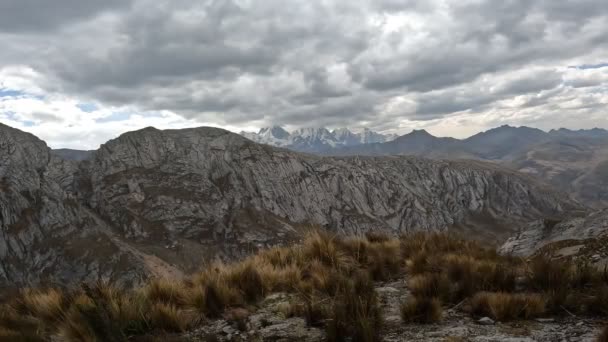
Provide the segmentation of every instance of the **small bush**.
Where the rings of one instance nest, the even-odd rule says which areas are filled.
[[[588,263],[579,263],[574,268],[571,277],[571,287],[578,289],[583,289],[594,285],[601,282],[601,276],[599,272],[593,266]]]
[[[25,310],[32,315],[41,319],[47,322],[53,322],[60,319],[65,306],[67,305],[67,301],[64,295],[59,290],[51,289],[45,291],[37,290],[29,290],[29,289],[22,292],[21,296],[22,300],[22,305]]]
[[[480,316],[488,316],[499,321],[507,321],[517,319],[528,319],[540,316],[545,313],[545,302],[541,295],[535,294],[515,294],[499,292],[498,293],[488,292],[480,292],[473,297],[471,301],[471,306],[473,314]]]
[[[411,297],[401,305],[401,318],[406,323],[417,323],[426,324],[439,322],[442,317],[442,310],[441,303],[438,298],[423,297],[419,298],[415,297]]]
[[[597,342],[608,342],[608,327],[605,327],[600,334],[597,339]]]
[[[45,340],[43,337],[38,334],[41,328],[39,320],[32,316],[19,314],[14,308],[9,305],[0,305],[0,341],[22,341],[41,342]]]
[[[326,325],[327,340],[331,342],[348,340],[367,342],[373,342],[381,340],[379,334],[382,324],[382,320],[381,313],[372,281],[366,273],[356,273],[352,279],[344,277],[338,280],[336,295],[333,297],[328,321]]]
[[[149,312],[150,321],[153,326],[158,329],[171,332],[181,332],[186,330],[192,322],[192,317],[188,317],[185,312],[179,309],[173,304],[158,302],[152,305]]]
[[[408,287],[413,295],[420,299],[422,297],[427,298],[440,298],[446,300],[450,298],[450,282],[447,276],[441,273],[426,273],[412,277],[408,282]]]
[[[538,291],[559,290],[560,288],[569,287],[573,277],[573,266],[564,262],[552,260],[546,257],[538,257],[529,264],[529,273],[527,277],[528,283],[533,289]]]
[[[381,243],[372,243],[368,248],[368,261],[365,265],[368,269],[371,275],[374,280],[385,281],[399,274],[401,270],[402,263],[400,257],[400,247],[397,241],[385,241]]]
[[[316,231],[309,233],[303,243],[303,249],[304,257],[308,260],[317,260],[327,266],[335,268],[348,268],[352,266],[352,263],[350,259],[343,250],[341,250],[336,242],[337,237],[326,232]]]
[[[608,316],[608,285],[604,285],[593,292],[586,302],[586,313],[590,314],[604,317]]]
[[[300,302],[292,302],[287,306],[282,308],[284,315],[289,318],[297,316],[305,319],[307,325],[317,327],[323,326],[330,315],[329,299],[326,297],[316,293],[312,294],[302,294],[303,300]]]
[[[265,292],[265,285],[263,280],[259,273],[251,262],[243,263],[231,269],[228,273],[228,279],[234,288],[237,288],[241,293],[244,299],[249,302],[253,302],[261,298]]]
[[[155,279],[150,281],[148,285],[143,290],[144,293],[148,300],[153,303],[159,303],[174,304],[178,305],[183,303],[185,299],[185,290],[181,283],[167,279]]]

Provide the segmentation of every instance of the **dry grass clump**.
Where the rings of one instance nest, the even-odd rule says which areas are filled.
[[[357,272],[351,279],[344,276],[339,278],[336,293],[332,298],[329,307],[329,313],[326,325],[327,340],[331,342],[336,341],[343,341],[347,338],[354,341],[370,342],[379,341],[380,337],[379,333],[382,325],[382,318],[376,294],[372,280],[367,273]]]
[[[0,341],[45,341],[38,333],[38,330],[42,328],[40,326],[41,322],[33,316],[21,314],[15,310],[15,308],[10,305],[0,305]]]
[[[24,289],[21,294],[21,306],[27,313],[44,321],[51,322],[59,319],[63,310],[67,304],[66,299],[60,291],[55,289],[43,290]]]
[[[409,279],[408,283],[408,287],[413,295],[418,298],[440,298],[446,300],[450,298],[451,287],[449,278],[444,273],[424,273],[426,274],[417,275]]]
[[[538,291],[556,290],[569,287],[573,277],[574,268],[572,264],[557,261],[544,257],[540,257],[533,260],[528,264],[529,270],[527,276],[528,285]]]
[[[414,323],[427,324],[439,322],[442,317],[442,307],[439,299],[431,297],[413,297],[401,304],[401,317],[404,322],[409,323]]]
[[[600,334],[597,339],[597,342],[608,342],[608,326],[604,328]]]
[[[471,307],[472,313],[478,316],[488,316],[499,321],[508,321],[516,319],[528,319],[538,317],[545,313],[545,301],[541,295],[537,294],[494,292],[479,292],[471,299]]]
[[[149,307],[149,319],[152,326],[163,331],[172,332],[181,332],[186,330],[193,322],[193,318],[185,311],[172,304],[158,302]]]
[[[278,291],[296,293],[298,299],[283,309],[286,315],[304,317],[310,325],[325,327],[329,341],[378,341],[382,320],[373,282],[400,278],[407,271],[409,275],[408,287],[414,295],[400,307],[403,320],[409,323],[431,323],[441,320],[442,302],[453,304],[466,302],[462,307],[471,307],[474,314],[491,316],[498,320],[525,319],[538,316],[545,312],[562,313],[566,310],[580,314],[608,316],[608,272],[602,273],[585,264],[578,265],[540,258],[529,261],[498,255],[494,250],[446,233],[409,234],[397,239],[378,233],[369,233],[364,237],[343,237],[320,231],[312,231],[296,246],[270,248],[239,262],[229,264],[213,263],[197,274],[183,281],[153,279],[140,289],[123,289],[101,283],[74,290],[24,290],[10,302],[0,306],[0,340],[39,341],[53,338],[68,341],[118,341],[187,330],[212,318],[224,317],[227,313],[248,310],[267,295]]]
[[[166,279],[153,279],[143,288],[143,292],[149,301],[156,303],[177,304],[182,304],[185,300],[185,290],[182,283]]]

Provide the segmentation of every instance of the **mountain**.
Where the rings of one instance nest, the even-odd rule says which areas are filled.
[[[305,128],[299,129],[290,133],[279,126],[272,126],[274,127],[262,128],[258,133],[248,132],[240,132],[241,135],[255,142],[278,147],[285,147],[295,151],[313,153],[324,153],[340,147],[386,142],[397,137],[394,135],[384,135],[370,130],[366,128],[360,133],[354,133],[347,128],[340,128],[330,131],[325,128]]]
[[[570,138],[579,138],[583,137],[590,138],[604,138],[608,137],[608,131],[604,129],[596,128],[591,129],[587,130],[571,130],[562,128],[555,130],[550,130],[549,135]]]
[[[93,281],[102,278],[110,278],[120,283],[128,283],[148,273],[139,255],[133,252],[115,237],[112,229],[61,187],[61,179],[79,171],[78,167],[53,155],[45,143],[34,136],[0,124],[0,240],[0,285],[47,284],[64,284],[79,280]]]
[[[470,159],[496,162],[505,167],[511,168],[538,178],[551,184],[563,191],[570,193],[579,200],[590,206],[601,208],[608,206],[608,131],[603,129],[577,130],[560,129],[548,132],[528,127],[501,126],[475,135],[464,140],[435,137],[425,131],[414,131],[389,142],[336,148],[320,153],[326,155],[371,155],[375,156],[386,155],[412,155],[440,159]]]
[[[560,135],[555,137],[551,140],[544,143],[532,146],[518,154],[512,156],[511,160],[505,161],[505,165],[544,180],[554,185],[558,188],[570,193],[584,203],[597,208],[604,208],[608,206],[608,137],[588,137],[586,134],[582,136]]]
[[[57,156],[66,160],[80,161],[87,160],[91,158],[94,151],[86,150],[63,149],[55,149],[51,150],[52,154]]]
[[[0,124],[0,229],[0,285],[53,283],[68,284],[83,280],[108,279],[134,284],[151,275],[177,275],[195,270],[211,259],[239,258],[258,248],[292,241],[312,226],[321,226],[339,233],[360,233],[372,230],[392,232],[453,229],[474,233],[479,238],[503,239],[516,227],[533,219],[558,216],[581,207],[578,203],[527,176],[479,161],[437,161],[412,157],[321,157],[255,143],[239,135],[215,128],[199,128],[163,131],[152,128],[126,133],[104,144],[86,161],[65,160],[52,153],[44,142],[28,134]]]
[[[520,153],[524,151],[529,147],[549,140],[549,134],[541,130],[524,126],[520,127],[514,127],[505,125],[500,127],[479,133],[463,141],[466,150],[475,155],[481,158],[489,160],[495,160],[508,159],[510,155]]]
[[[458,155],[459,151],[465,151],[462,147],[462,142],[453,138],[441,138],[435,137],[424,130],[414,130],[411,133],[398,137],[391,141],[383,143],[375,143],[337,148],[326,152],[327,155],[345,156],[350,155],[407,155],[433,157],[451,156],[453,160],[458,157],[462,158],[466,158],[470,156],[468,153],[464,152]]]

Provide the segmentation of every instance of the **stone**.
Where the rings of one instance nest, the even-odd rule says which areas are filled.
[[[484,317],[480,319],[477,322],[482,325],[494,325],[495,323],[495,321],[488,317]]]
[[[540,323],[551,323],[555,322],[555,319],[551,318],[537,318],[536,321]]]

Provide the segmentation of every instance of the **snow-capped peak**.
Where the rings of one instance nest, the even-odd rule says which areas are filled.
[[[258,133],[248,132],[241,132],[241,135],[256,142],[276,146],[286,147],[294,150],[306,152],[324,152],[338,147],[351,146],[372,143],[380,143],[393,140],[397,135],[385,135],[378,133],[366,128],[360,133],[355,133],[345,127],[335,129],[331,131],[323,127],[310,127],[297,129],[291,133],[279,126],[261,128]]]

